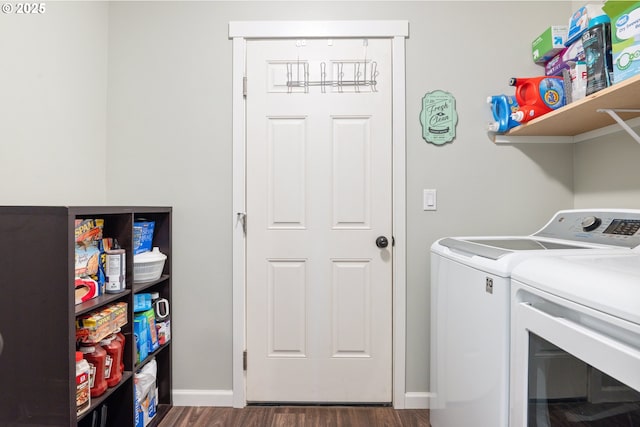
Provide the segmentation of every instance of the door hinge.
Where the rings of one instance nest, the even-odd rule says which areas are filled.
[[[243,97],[245,97],[246,99],[247,93],[247,78],[245,75],[243,78]]]
[[[247,218],[246,213],[242,212],[238,212],[237,215],[237,222],[241,222],[240,223],[242,227],[243,233],[246,237],[247,227]]]
[[[243,353],[243,371],[247,371],[247,352],[246,349]]]

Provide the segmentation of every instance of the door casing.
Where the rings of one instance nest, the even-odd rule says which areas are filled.
[[[246,212],[246,130],[246,113],[244,93],[244,82],[246,63],[246,44],[248,39],[357,38],[387,38],[392,40],[392,93],[393,201],[393,235],[395,242],[393,258],[393,406],[397,409],[405,409],[406,337],[406,175],[405,50],[405,39],[408,35],[408,21],[231,21],[229,25],[229,37],[233,40],[232,101],[233,179],[233,209],[232,213],[233,235],[233,353],[232,357],[233,371],[233,406],[239,408],[246,406],[246,384],[243,366],[243,353],[246,347],[246,242],[241,218]]]

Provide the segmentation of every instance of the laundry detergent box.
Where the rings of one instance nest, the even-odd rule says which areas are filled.
[[[603,6],[603,10],[609,17],[611,21],[611,34],[613,69],[613,76],[614,84],[634,76],[640,73],[640,1],[616,1],[608,0]]]
[[[562,75],[564,69],[570,69],[570,65],[564,60],[564,55],[566,48],[556,55],[545,64],[545,75],[550,76],[558,76]]]
[[[568,27],[565,25],[555,25],[548,28],[540,35],[532,41],[532,57],[534,62],[540,64],[544,64],[564,49],[566,40]]]
[[[584,61],[585,59],[584,47],[581,39],[578,39],[559,53],[545,64],[545,75],[552,76],[561,76],[565,70],[570,70],[572,65],[580,61]]]

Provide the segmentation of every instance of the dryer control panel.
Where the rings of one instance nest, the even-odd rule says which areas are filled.
[[[551,220],[533,236],[570,240],[592,244],[598,244],[631,248],[640,247],[640,210],[607,209],[595,210],[579,209],[575,210],[565,210],[557,212]]]

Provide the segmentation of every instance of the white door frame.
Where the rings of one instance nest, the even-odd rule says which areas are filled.
[[[233,406],[239,408],[246,406],[245,373],[243,369],[243,353],[246,347],[246,241],[240,217],[246,212],[246,108],[243,94],[246,63],[246,44],[249,39],[328,38],[387,38],[392,40],[392,104],[393,188],[393,234],[395,241],[393,257],[393,406],[397,409],[405,409],[406,318],[406,167],[405,144],[406,140],[405,87],[405,39],[408,35],[408,21],[234,21],[229,23],[229,36],[233,41],[232,113],[233,139],[233,353]]]

